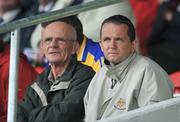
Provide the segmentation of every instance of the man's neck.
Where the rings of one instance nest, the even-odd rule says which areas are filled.
[[[51,69],[54,79],[55,79],[59,76],[60,76],[64,73],[68,66],[69,62],[68,63],[61,65],[63,64],[51,64]]]

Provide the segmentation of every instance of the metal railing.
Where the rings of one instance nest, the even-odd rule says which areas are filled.
[[[41,14],[38,15],[25,18],[23,18],[19,20],[12,22],[0,25],[0,33],[11,31],[18,28],[23,28],[38,24],[44,22],[46,22],[54,20],[60,18],[66,17],[72,15],[79,14],[79,13],[94,9],[110,5],[115,4],[119,2],[125,1],[123,0],[94,0],[94,1],[77,5],[68,7],[58,10]]]
[[[11,34],[11,41],[10,60],[9,86],[8,97],[8,116],[7,121],[10,122],[15,122],[16,120],[16,115],[17,97],[17,89],[18,69],[19,49],[20,40],[19,39],[19,30],[22,28],[28,27],[34,25],[40,24],[41,23],[51,21],[60,18],[66,17],[72,15],[79,14],[79,13],[94,9],[110,5],[120,2],[125,1],[123,0],[94,0],[94,1],[77,5],[50,12],[38,15],[25,18],[4,24],[0,25],[0,33],[3,33],[12,31]]]

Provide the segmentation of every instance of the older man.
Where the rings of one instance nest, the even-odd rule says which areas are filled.
[[[69,17],[42,24],[43,29],[42,34],[42,38],[41,45],[43,52],[50,63],[50,67],[45,70],[38,78],[35,83],[28,88],[26,97],[23,102],[19,104],[18,111],[18,121],[27,121],[27,120],[35,122],[46,121],[59,121],[63,122],[78,121],[82,121],[84,116],[83,98],[87,88],[95,72],[88,66],[84,65],[77,61],[76,52],[79,47],[78,41],[81,41],[83,37],[82,26],[79,20],[74,16]]]

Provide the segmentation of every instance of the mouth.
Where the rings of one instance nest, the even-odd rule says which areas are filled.
[[[118,56],[118,53],[114,53],[110,52],[112,53],[108,53],[108,57],[115,58]]]
[[[48,54],[52,55],[53,54],[61,54],[58,52],[49,52]]]
[[[115,55],[119,54],[115,52],[112,52],[108,53],[108,55]]]

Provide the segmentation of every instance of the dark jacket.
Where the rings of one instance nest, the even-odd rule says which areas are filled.
[[[163,42],[174,43],[176,46],[176,44],[180,44],[179,37],[180,39],[180,33],[179,35],[180,29],[180,11],[176,10],[176,9],[173,11],[171,10],[173,17],[171,21],[169,23],[165,18],[165,12],[169,11],[170,7],[169,2],[163,2],[159,7],[154,25],[152,29],[152,31],[149,37],[148,44],[148,46],[155,45],[156,45]]]
[[[162,3],[159,7],[157,14],[157,16],[153,26],[152,31],[149,37],[149,39],[147,43],[148,51],[148,56],[158,63],[165,71],[169,74],[176,72],[180,70],[180,55],[178,54],[180,51],[180,12],[176,7],[172,9],[172,4],[170,4],[174,2],[174,0],[170,0],[172,1]],[[167,21],[165,15],[165,14],[167,11],[171,11],[172,13],[172,19],[171,21]]]
[[[54,121],[63,122],[72,122],[72,121],[76,122],[83,121],[84,115],[83,97],[84,97],[87,88],[91,80],[95,73],[91,68],[87,66],[82,64],[76,60],[76,57],[73,57],[69,65],[64,73],[60,78],[59,76],[59,81],[57,84],[53,85],[48,79],[50,68],[47,68],[37,79],[35,83],[28,88],[27,93],[23,102],[18,105],[18,122],[23,121],[39,122],[43,121],[50,122]],[[35,91],[39,91],[38,93]]]

